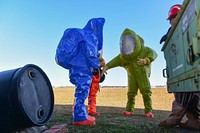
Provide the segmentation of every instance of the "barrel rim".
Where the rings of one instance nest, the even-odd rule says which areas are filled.
[[[52,115],[54,108],[54,97],[53,88],[49,79],[46,74],[41,68],[36,65],[32,64],[26,64],[25,66],[18,69],[15,73],[12,79],[12,82],[11,87],[12,93],[14,100],[17,100],[18,101],[16,105],[14,105],[15,107],[15,109],[17,109],[19,114],[25,118],[29,123],[27,124],[30,124],[39,125],[37,126],[45,124],[50,118]],[[44,120],[43,122],[36,123],[32,121],[25,111],[24,111],[20,97],[17,91],[18,90],[13,88],[17,87],[18,89],[19,85],[19,82],[20,78],[23,73],[27,68],[34,68],[38,70],[40,72],[41,72],[46,81],[48,86],[53,89],[49,89],[49,93],[51,94],[51,101],[52,99],[51,105],[52,109],[51,107],[50,110],[48,114]],[[14,95],[15,94],[17,95]]]

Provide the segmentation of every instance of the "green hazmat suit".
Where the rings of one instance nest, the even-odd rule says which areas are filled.
[[[157,57],[157,53],[153,50],[151,48],[147,47],[144,46],[144,40],[138,35],[133,31],[129,29],[125,29],[122,34],[121,36],[120,43],[120,54],[118,55],[106,64],[107,70],[112,68],[119,67],[117,66],[123,67],[127,71],[128,81],[128,90],[127,95],[128,99],[126,107],[126,111],[132,112],[134,111],[135,99],[136,94],[137,96],[138,88],[139,90],[142,95],[145,109],[145,113],[151,112],[152,110],[152,105],[151,94],[152,94],[151,90],[151,86],[148,78],[150,77],[151,67],[151,62],[153,62]]]

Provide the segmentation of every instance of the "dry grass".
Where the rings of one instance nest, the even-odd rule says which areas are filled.
[[[118,107],[124,107],[126,106],[127,98],[127,88],[103,88],[97,94],[97,106],[101,106]],[[174,99],[173,94],[167,92],[166,88],[153,88],[152,91],[152,97],[153,109],[157,110],[161,110],[170,111],[172,102]],[[54,90],[55,100],[55,104],[62,105],[71,105],[73,102],[74,92],[74,88],[57,88],[55,89]],[[142,97],[139,91],[138,94],[136,97],[136,103],[135,108],[144,108],[143,103]],[[87,99],[86,102],[87,104]]]
[[[165,128],[158,126],[159,122],[167,118],[171,110],[172,102],[174,98],[173,94],[167,92],[167,88],[152,88],[152,97],[153,113],[155,116],[154,120],[147,118],[144,114],[144,107],[142,97],[139,91],[136,97],[136,103],[134,113],[134,115],[130,117],[125,117],[121,114],[125,109],[126,104],[127,100],[127,88],[102,88],[100,92],[98,92],[97,97],[97,110],[101,115],[96,118],[96,126],[89,127],[79,126],[74,126],[71,124],[72,120],[72,115],[71,108],[73,103],[74,95],[74,88],[54,88],[54,94],[55,100],[54,111],[51,118],[46,125],[50,127],[56,124],[67,124],[67,128],[69,133],[148,133],[188,133],[186,132],[195,133],[199,133],[199,132],[178,128],[180,127]],[[87,99],[85,102],[87,106]]]
[[[101,113],[102,116],[96,117],[96,126],[90,127],[73,126],[71,123],[72,121],[71,109],[74,97],[74,88],[54,88],[55,103],[53,115],[47,125],[49,127],[56,124],[61,124],[66,123],[69,132],[88,133],[113,133],[113,132],[117,133],[124,132],[128,133],[129,132],[134,133],[145,132],[155,132],[153,133],[160,132],[169,132],[171,133],[179,131],[181,129],[174,128],[166,129],[158,126],[158,123],[169,115],[171,108],[172,101],[174,100],[173,94],[169,94],[165,88],[152,88],[152,94],[153,112],[156,118],[152,119],[145,117],[144,112],[144,107],[142,97],[139,91],[136,97],[136,102],[134,114],[132,117],[125,117],[121,114],[125,109],[126,104],[127,100],[127,88],[102,88],[100,92],[98,92],[97,97],[97,111]],[[87,103],[87,100],[84,102]]]

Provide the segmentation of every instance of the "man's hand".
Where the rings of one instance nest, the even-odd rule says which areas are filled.
[[[162,42],[165,42],[167,38],[167,35],[164,35],[160,40],[160,44],[162,44]]]

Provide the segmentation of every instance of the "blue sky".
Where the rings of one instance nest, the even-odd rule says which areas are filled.
[[[97,1],[93,0],[28,0],[0,0],[0,50],[0,71],[8,70],[22,67],[27,64],[34,64],[40,67],[48,76],[53,86],[67,86],[72,85],[69,81],[68,74],[70,73],[56,64],[54,59],[56,48],[66,28],[83,28],[89,19],[99,17],[104,17],[106,21],[104,26],[103,35],[104,39],[103,56],[106,61],[107,62],[119,54],[119,39],[121,34],[125,28],[129,28],[133,30],[144,39],[145,45],[155,50],[158,54],[158,58],[152,63],[152,73],[150,79],[151,85],[166,85],[166,79],[162,75],[162,71],[166,65],[163,53],[161,50],[162,46],[159,41],[163,34],[165,34],[170,26],[169,22],[166,19],[168,15],[169,8],[174,4],[178,3],[182,4],[184,0],[114,0],[101,0]],[[126,71],[122,68],[119,67],[109,70],[105,80],[101,85],[127,85],[127,78]]]

